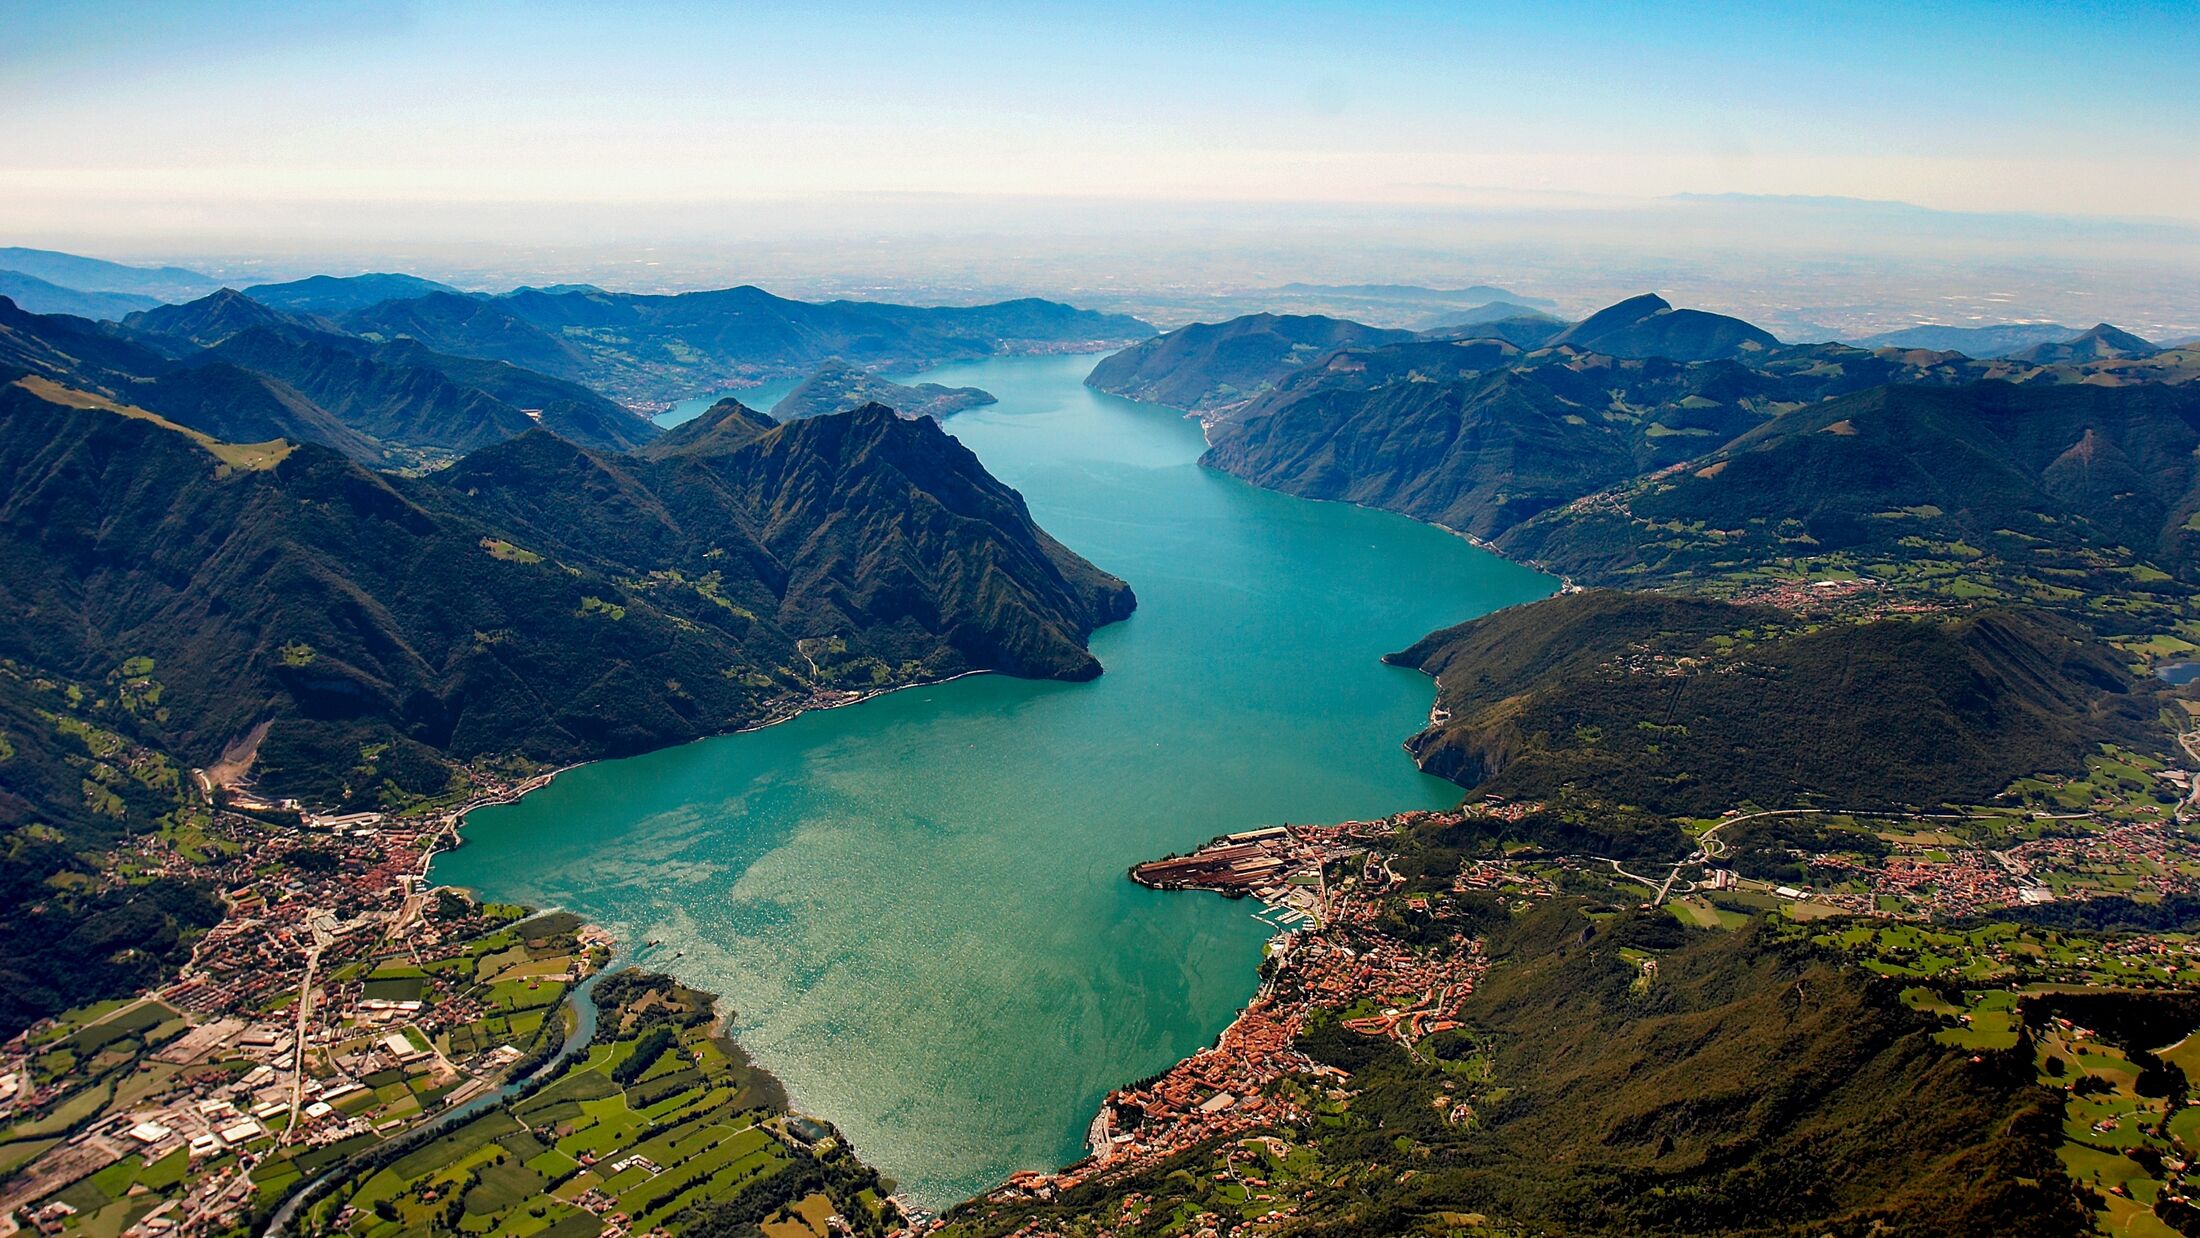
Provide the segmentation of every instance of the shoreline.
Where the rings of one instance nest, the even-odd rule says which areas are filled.
[[[480,890],[428,879],[436,856],[464,846],[462,831],[467,816],[479,809],[517,804],[525,797],[550,785],[559,776],[578,769],[628,757],[602,757],[568,764],[530,777],[490,797],[453,809],[440,839],[423,853],[420,868],[421,891],[456,890],[480,901]],[[741,1067],[752,1073],[752,1084],[785,1114],[818,1117],[832,1125],[830,1116],[810,1114],[800,1108],[787,1082],[750,1052],[733,1030],[738,1011],[729,994],[699,989],[709,995],[713,1019],[712,1036]],[[842,699],[777,711],[746,725],[631,755],[641,756],[765,729],[811,714],[855,706],[896,692],[943,685],[970,677],[1002,673],[981,667],[934,679],[850,693]],[[623,959],[613,958],[596,975],[612,974],[614,964],[621,964],[620,970],[633,970],[651,957],[658,944],[645,938]],[[687,984],[668,965],[679,958],[678,951],[658,969],[683,985]],[[583,923],[611,935],[610,927],[582,914]],[[528,919],[569,907],[530,908]],[[614,935],[615,948],[626,949],[630,944]],[[906,1213],[910,1204],[895,1193]]]
[[[1472,546],[1504,561],[1529,569],[1560,582],[1553,595],[1580,591],[1583,587],[1566,574],[1552,571],[1544,564],[1511,556],[1486,539],[1435,520],[1422,518],[1409,513],[1356,500],[1326,498],[1301,494],[1259,484],[1230,471],[1205,463],[1204,454],[1195,463],[1198,467],[1233,478],[1257,489],[1310,502],[1337,503],[1365,510],[1399,516],[1414,523],[1437,529],[1467,541]],[[1137,400],[1127,396],[1118,397],[1179,413],[1182,417],[1196,421],[1201,430],[1203,441],[1210,450],[1216,445],[1211,432],[1224,419],[1211,413],[1176,409],[1172,406]]]
[[[451,811],[452,846],[429,851],[429,857],[461,845],[458,833],[468,815],[481,809],[518,803],[528,795],[547,787],[556,777],[581,768],[640,757],[733,736],[764,730],[811,714],[856,706],[894,693],[921,688],[939,686],[970,677],[1003,673],[986,668],[977,668],[938,678],[850,693],[847,699],[800,705],[730,730],[720,731],[622,756],[608,756],[576,761],[527,778],[491,798],[464,804]],[[423,878],[430,864],[423,863]]]

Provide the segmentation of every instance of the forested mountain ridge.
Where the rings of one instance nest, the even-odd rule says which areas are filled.
[[[1712,816],[1742,803],[1774,808],[1809,802],[1854,809],[1920,808],[1990,800],[2019,778],[2039,772],[2076,773],[2104,739],[2145,743],[2160,704],[2114,652],[2074,624],[2031,612],[2001,610],[1814,626],[1798,624],[1776,609],[1681,596],[1592,590],[1500,612],[1434,633],[1388,659],[1432,674],[1438,686],[1436,719],[1406,745],[1426,772],[1509,797],[1537,800],[1578,794],[1671,816]]]
[[[493,299],[499,310],[579,353],[581,362],[559,373],[624,401],[668,403],[694,392],[803,373],[834,357],[859,366],[914,369],[1008,353],[1093,351],[1148,338],[1154,329],[1138,319],[1031,298],[967,307],[918,307],[859,301],[801,302],[746,286],[722,290],[666,295],[576,291],[521,290]],[[506,357],[501,344],[476,334],[468,338],[487,357],[525,363],[542,348],[537,335],[524,336],[524,351]],[[414,331],[425,330],[426,315],[399,303],[375,310],[379,320],[411,313]],[[439,349],[450,336],[440,335],[422,341]]]
[[[622,451],[655,438],[654,423],[579,385],[503,363],[435,353],[408,339],[382,344],[344,334],[328,320],[278,312],[225,289],[198,301],[145,312],[119,328],[58,315],[28,315],[11,303],[0,304],[0,369],[31,373],[142,408],[228,441],[257,441],[276,437],[327,446],[373,467],[416,467],[446,462],[456,454],[544,426],[584,445]]]
[[[1230,1130],[1122,1174],[1074,1170],[1057,1190],[1011,1184],[950,1211],[945,1232],[957,1238],[1034,1234],[1164,1236],[1193,1216],[1243,1232],[1298,1235],[1520,1233],[1673,1238],[1862,1235],[2065,1238],[2089,1232],[2096,1198],[2057,1161],[2064,1095],[2037,1082],[2031,1046],[1980,1052],[1947,1043],[1938,1020],[1904,1004],[1898,983],[1866,972],[1809,939],[1809,930],[1772,916],[1724,930],[1691,929],[1663,911],[1571,892],[1454,889],[1459,874],[1505,863],[1499,837],[1446,817],[1383,837],[1389,888],[1362,889],[1343,863],[1327,871],[1384,908],[1378,915],[1302,931],[1271,962],[1272,1005],[1308,1011],[1289,1048],[1299,1066],[1271,1089],[1284,1117]],[[1386,1021],[1320,995],[1344,957],[1470,958],[1488,966],[1442,1021],[1410,1041],[1369,1027]],[[1214,1107],[1226,1113],[1242,1099],[1227,1091]]]
[[[2200,390],[2188,385],[1988,384],[1953,387],[1885,386],[1786,413],[1702,457],[1545,513],[1498,536],[1498,548],[1589,582],[1646,584],[1697,581],[1782,563],[1811,563],[1819,573],[1855,573],[1937,589],[1966,579],[1969,594],[2089,611],[2101,621],[2172,622],[2200,582],[2200,532],[2188,526],[2200,505]],[[2105,612],[2092,599],[2114,594],[2124,600]]]
[[[1086,385],[1108,393],[1197,412],[1209,412],[1241,404],[1269,389],[1293,371],[1342,347],[1410,341],[1415,334],[1314,315],[1263,314],[1240,317],[1218,324],[1199,323],[1177,329],[1103,359],[1088,376]]]
[[[1082,642],[1093,628],[1129,613],[1131,593],[1036,530],[1020,500],[935,427],[872,409],[775,428],[729,451],[658,460],[598,455],[535,429],[422,480],[375,475],[325,449],[307,445],[241,468],[155,422],[54,404],[21,385],[0,390],[0,513],[10,614],[0,656],[77,679],[141,658],[161,686],[163,715],[141,738],[200,765],[261,722],[275,722],[260,749],[263,787],[327,803],[438,793],[451,778],[449,761],[500,753],[551,763],[626,753],[757,722],[817,691],[878,688],[979,669],[1069,679],[1099,673]]]
[[[951,388],[937,383],[901,384],[834,359],[825,364],[768,410],[781,421],[841,411],[876,402],[906,415],[941,418],[966,409],[996,403],[994,395],[974,387]]]
[[[1263,371],[1264,395],[1202,410],[1212,446],[1202,462],[1280,492],[1391,509],[1484,538],[1506,554],[1586,582],[1743,590],[1806,571],[1867,576],[1938,597],[1955,594],[2082,612],[2101,631],[2163,632],[2183,618],[2193,579],[2191,439],[2200,422],[2200,368],[2188,350],[2158,350],[2104,326],[2036,354],[1981,361],[1951,352],[1825,344],[1785,345],[1716,315],[1692,316],[1648,295],[1608,308],[1536,345],[1444,334],[1339,348]],[[1094,374],[1172,354],[1189,369],[1146,373],[1149,391],[1197,391],[1214,376],[1198,356],[1164,337],[1105,362]],[[1612,355],[1676,343],[1715,359]],[[1836,408],[1897,410],[1866,415],[1858,438]],[[2120,583],[2132,597],[2111,607],[2100,593]],[[1902,424],[1896,444],[1875,427]]]

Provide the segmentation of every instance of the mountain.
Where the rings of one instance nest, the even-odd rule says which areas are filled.
[[[1138,344],[1103,359],[1087,378],[1086,385],[1107,393],[1200,413],[1211,413],[1240,405],[1271,389],[1297,369],[1338,349],[1411,340],[1413,332],[1372,327],[1329,317],[1261,313],[1213,324],[1195,323]]]
[[[1569,325],[1565,320],[1554,317],[1535,308],[1509,301],[1493,301],[1453,315],[1449,325],[1437,329],[1427,334],[1458,334],[1469,328],[1485,324],[1513,321],[1535,321],[1549,324],[1544,339]]]
[[[257,443],[275,440],[322,445],[369,465],[399,463],[403,457],[389,445],[355,428],[282,381],[227,362],[213,361],[176,369],[150,381],[120,389],[120,395],[178,425],[229,443]]]
[[[1312,362],[1342,348],[1358,353],[1418,339],[1499,339],[1526,351],[1567,344],[1576,351],[1629,360],[1661,358],[1684,362],[1766,357],[1782,348],[1771,335],[1740,320],[1694,310],[1676,310],[1654,294],[1624,301],[1572,326],[1511,305],[1485,307],[1495,316],[1479,320],[1471,314],[1454,325],[1421,334],[1366,326],[1347,320],[1315,316],[1251,315],[1216,324],[1193,324],[1129,348],[1102,361],[1087,380],[1096,390],[1198,412],[1212,420],[1229,418],[1255,400],[1286,385],[1286,380]]]
[[[71,385],[106,390],[111,384],[134,382],[160,372],[166,363],[166,356],[93,320],[61,314],[41,315],[25,311],[9,298],[0,297],[0,369],[38,374]]]
[[[213,347],[244,331],[261,328],[283,331],[336,331],[326,319],[310,319],[282,312],[235,289],[223,288],[207,296],[187,303],[164,305],[128,315],[122,324],[133,332],[199,348]]]
[[[1863,337],[1853,342],[1870,350],[1887,347],[1959,352],[1971,357],[1994,358],[2022,351],[2039,344],[2066,341],[2078,332],[2077,328],[2048,323],[2028,323],[1965,327],[1925,324]]]
[[[254,285],[245,289],[245,294],[267,306],[294,313],[313,314],[333,317],[383,301],[457,291],[446,285],[409,274],[370,273],[344,277],[317,275],[289,282]]]
[[[1541,348],[1553,335],[1569,326],[1565,321],[1538,314],[1530,314],[1443,326],[1422,333],[1423,338],[1446,340],[1499,339],[1521,349],[1533,350]]]
[[[491,358],[545,374],[571,379],[587,374],[588,362],[581,350],[519,317],[500,300],[443,292],[408,299],[383,301],[354,310],[341,318],[343,329],[376,341],[412,339],[437,352],[457,356]]]
[[[1583,410],[1528,374],[1501,369],[1456,382],[1407,381],[1387,384],[1371,392],[1313,387],[1262,402],[1217,428],[1205,464],[1288,494],[1382,506],[1483,537],[1603,485],[1634,476],[1661,459],[1660,447],[1694,441],[1676,432],[1653,439],[1644,432],[1668,427],[1584,417]],[[1729,405],[1713,420],[1715,438],[1734,434],[1751,420]]]
[[[1843,574],[1842,565],[1881,580],[1965,577],[1957,596],[2020,598],[2084,610],[2087,597],[2113,593],[2121,623],[2176,604],[2200,579],[2200,531],[2189,526],[2200,507],[2200,391],[2189,386],[1981,383],[1950,387],[1884,386],[1790,411],[1687,463],[1546,513],[1497,537],[1498,548],[1585,581],[1640,584],[1693,580],[1746,565],[1788,564],[1784,571]]]
[[[518,409],[481,390],[459,384],[432,367],[385,363],[339,337],[294,335],[259,326],[232,336],[215,347],[184,359],[184,367],[223,362],[280,380],[355,430],[400,451],[448,454],[468,452],[530,431],[535,422]]]
[[[2077,336],[2061,342],[2043,343],[2008,355],[2011,360],[2042,365],[2082,363],[2110,360],[2147,358],[2163,350],[2143,339],[2104,322]]]
[[[1683,361],[1717,360],[1779,348],[1779,343],[1771,334],[1740,319],[1697,310],[1676,309],[1656,294],[1643,294],[1611,305],[1549,338],[1548,346],[1573,346],[1586,351],[1624,358],[1661,357]]]
[[[1103,388],[1204,404],[1211,446],[1202,463],[1285,493],[1386,508],[1495,541],[1500,550],[1583,580],[1617,584],[1731,577],[1761,568],[1900,578],[1901,587],[2070,608],[2047,577],[2017,570],[2019,544],[2044,544],[2042,567],[2134,595],[2119,612],[2165,630],[2200,573],[2188,580],[2185,520],[2200,508],[2187,441],[2200,361],[2174,350],[2052,364],[1832,343],[1766,347],[1752,337],[1728,358],[1692,361],[1591,352],[1583,342],[1521,345],[1462,332],[1346,346],[1285,366],[1266,320],[1254,319],[1167,335],[1105,361],[1088,382]],[[1877,441],[1845,438],[1844,412],[1819,413],[1827,400],[1879,400],[1919,412],[1926,389],[1967,390],[1978,405],[1952,440],[1916,445],[1901,483],[1882,492],[1870,471],[1851,481],[1818,467],[1811,495],[1766,497],[1738,485],[1717,512],[1687,510],[1680,498],[1754,473],[1718,474],[1742,444],[1768,445],[1794,428],[1826,429],[1837,443],[1798,438],[1820,454]],[[1631,348],[1678,322],[1683,336],[1730,341],[1730,320],[1672,312],[1653,296],[1608,309],[1556,337]],[[1996,507],[1998,525],[1972,511],[1960,484],[1931,485],[1934,470],[1982,468],[2015,453],[2044,504],[2035,515],[2014,500]],[[1252,399],[1213,398],[1226,344],[1242,336],[1260,345],[1269,389]],[[1862,505],[1823,543],[1813,522],[1853,503]],[[1925,439],[1956,431],[1957,421],[1940,421]],[[1973,432],[2020,441],[1972,442]],[[1928,564],[1946,570],[1928,586]]]
[[[377,475],[323,447],[239,454],[160,425],[19,385],[0,389],[0,658],[67,678],[99,678],[129,663],[162,706],[136,723],[131,739],[201,766],[263,721],[272,723],[257,757],[262,788],[324,802],[380,802],[442,791],[454,761],[504,753],[552,764],[633,752],[762,721],[820,692],[885,687],[981,669],[1077,680],[1100,672],[1083,643],[1093,629],[1130,612],[1131,593],[1035,528],[1022,501],[929,420],[908,421],[876,408],[778,426],[728,449],[654,458],[597,454],[538,430],[495,445],[427,478]]]
[[[806,372],[833,358],[864,367],[911,369],[1002,354],[1099,350],[1150,337],[1154,330],[1136,319],[1029,298],[980,306],[927,308],[857,301],[800,302],[745,286],[717,291],[668,295],[520,290],[495,299],[495,306],[580,354],[581,361],[558,372],[626,402],[666,404],[699,390]],[[470,337],[466,345],[479,355],[524,364],[523,357],[541,355],[539,336],[514,337],[516,344]],[[388,305],[375,311],[379,320],[413,311]]]
[[[1338,1238],[1381,1235],[1564,1235],[1568,1238],[1851,1238],[2057,1238],[2092,1231],[2087,1194],[2059,1162],[2065,1095],[2037,1084],[2033,1048],[1982,1052],[1944,1042],[1939,1020],[1903,1004],[1900,985],[1874,976],[1773,918],[1730,931],[1685,928],[1668,910],[1568,894],[1538,901],[1451,887],[1465,859],[1504,861],[1495,847],[1462,848],[1443,827],[1385,841],[1386,866],[1410,879],[1382,922],[1413,943],[1352,928],[1309,930],[1263,980],[1288,992],[1347,984],[1303,964],[1311,935],[1348,961],[1405,949],[1415,961],[1443,957],[1448,936],[1470,941],[1491,964],[1431,1033],[1410,1042],[1362,1032],[1356,1009],[1317,1009],[1286,1043],[1300,1066],[1286,1086],[1328,1102],[1317,1116],[1229,1126],[1161,1163],[1044,1192],[1000,1190],[955,1207],[946,1217],[953,1237],[1180,1233],[1178,1217],[1227,1217],[1207,1232],[1244,1233],[1227,1220],[1280,1200],[1259,1232]],[[1364,1003],[1397,1010],[1418,992]],[[1117,1129],[1144,1116],[1126,1105]]]
[[[69,316],[28,314],[0,299],[0,374],[30,373],[154,413],[222,440],[255,442],[275,438],[326,446],[373,467],[415,467],[445,462],[459,453],[526,432],[540,424],[582,445],[615,451],[632,449],[657,437],[655,424],[585,388],[507,364],[438,354],[410,340],[379,344],[334,332],[327,320],[283,314],[226,289],[199,301],[145,312],[120,331]],[[211,349],[198,347],[197,339],[218,341]]]
[[[771,408],[771,415],[780,421],[832,413],[874,403],[891,408],[905,416],[942,418],[960,410],[996,403],[995,397],[981,389],[969,387],[952,388],[932,383],[909,385],[899,384],[836,360],[823,366]]]
[[[439,353],[412,339],[405,338],[363,350],[363,355],[382,365],[431,370],[461,386],[490,395],[567,440],[580,445],[610,451],[628,451],[654,440],[662,431],[651,419],[606,399],[586,387],[506,362]]]
[[[6,296],[28,312],[44,314],[65,314],[91,319],[119,321],[129,313],[162,304],[158,298],[135,293],[87,292],[62,286],[16,271],[0,269],[0,296]]]
[[[749,408],[736,398],[728,397],[714,404],[698,416],[668,430],[636,453],[646,458],[658,459],[691,454],[723,454],[745,445],[779,425],[773,417]]]
[[[1202,463],[1283,492],[1383,507],[1488,538],[1547,508],[1702,453],[1788,409],[1898,376],[1940,380],[1917,365],[1839,347],[1781,350],[1744,364],[1737,361],[1683,363],[1660,358],[1622,359],[1564,349],[1525,349],[1496,339],[1413,340],[1339,352],[1290,376],[1276,390],[1209,423],[1212,445]]]
[[[2123,656],[2071,622],[2023,610],[1999,609],[1964,615],[1801,626],[1777,610],[1667,595],[1591,590],[1515,607],[1432,634],[1388,660],[1433,674],[1438,688],[1436,720],[1407,744],[1424,771],[1516,800],[1579,796],[1674,816],[1713,815],[1745,802],[1773,809],[1808,802],[1866,809],[1988,802],[2018,778],[2040,771],[2077,772],[2105,737],[2138,738],[2160,706],[2125,670]]]
[[[55,251],[17,247],[0,247],[0,270],[16,272],[61,287],[82,292],[106,292],[148,296],[160,301],[183,301],[204,295],[218,288],[220,282],[199,272],[177,267],[139,267]]]

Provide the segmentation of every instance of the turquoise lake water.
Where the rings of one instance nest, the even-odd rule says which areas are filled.
[[[1418,773],[1399,744],[1427,718],[1432,682],[1377,660],[1434,628],[1552,592],[1554,581],[1399,516],[1275,495],[1195,466],[1202,434],[1175,412],[1096,394],[1080,385],[1093,357],[1007,358],[927,372],[925,380],[986,388],[1001,401],[946,422],[1061,541],[1134,586],[1140,609],[1092,639],[1106,673],[1076,686],[981,676],[895,694],[766,729],[571,771],[520,803],[473,814],[461,849],[438,859],[433,876],[495,898],[571,908],[624,935],[665,938],[651,962],[723,997],[743,1045],[786,1083],[797,1106],[836,1122],[864,1156],[923,1203],[950,1204],[1025,1168],[1050,1168],[1082,1156],[1086,1128],[1104,1094],[1208,1044],[1252,993],[1265,930],[1245,903],[1143,890],[1125,879],[1127,866],[1258,824],[1330,821],[1457,802],[1459,789]]]
[[[738,399],[750,409],[767,412],[802,383],[803,378],[796,377],[768,381],[752,387],[693,397],[676,403],[672,408],[654,418],[658,425],[669,428],[699,416],[719,400],[730,396]]]

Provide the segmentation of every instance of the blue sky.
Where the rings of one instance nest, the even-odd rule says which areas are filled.
[[[1682,192],[1821,194],[1898,199],[1944,208],[2200,219],[2200,4],[1479,4],[1269,3],[652,5],[639,14],[600,4],[0,3],[0,227],[268,207],[348,212],[429,204],[743,202],[889,193],[1211,202],[1518,203],[1636,199]]]

